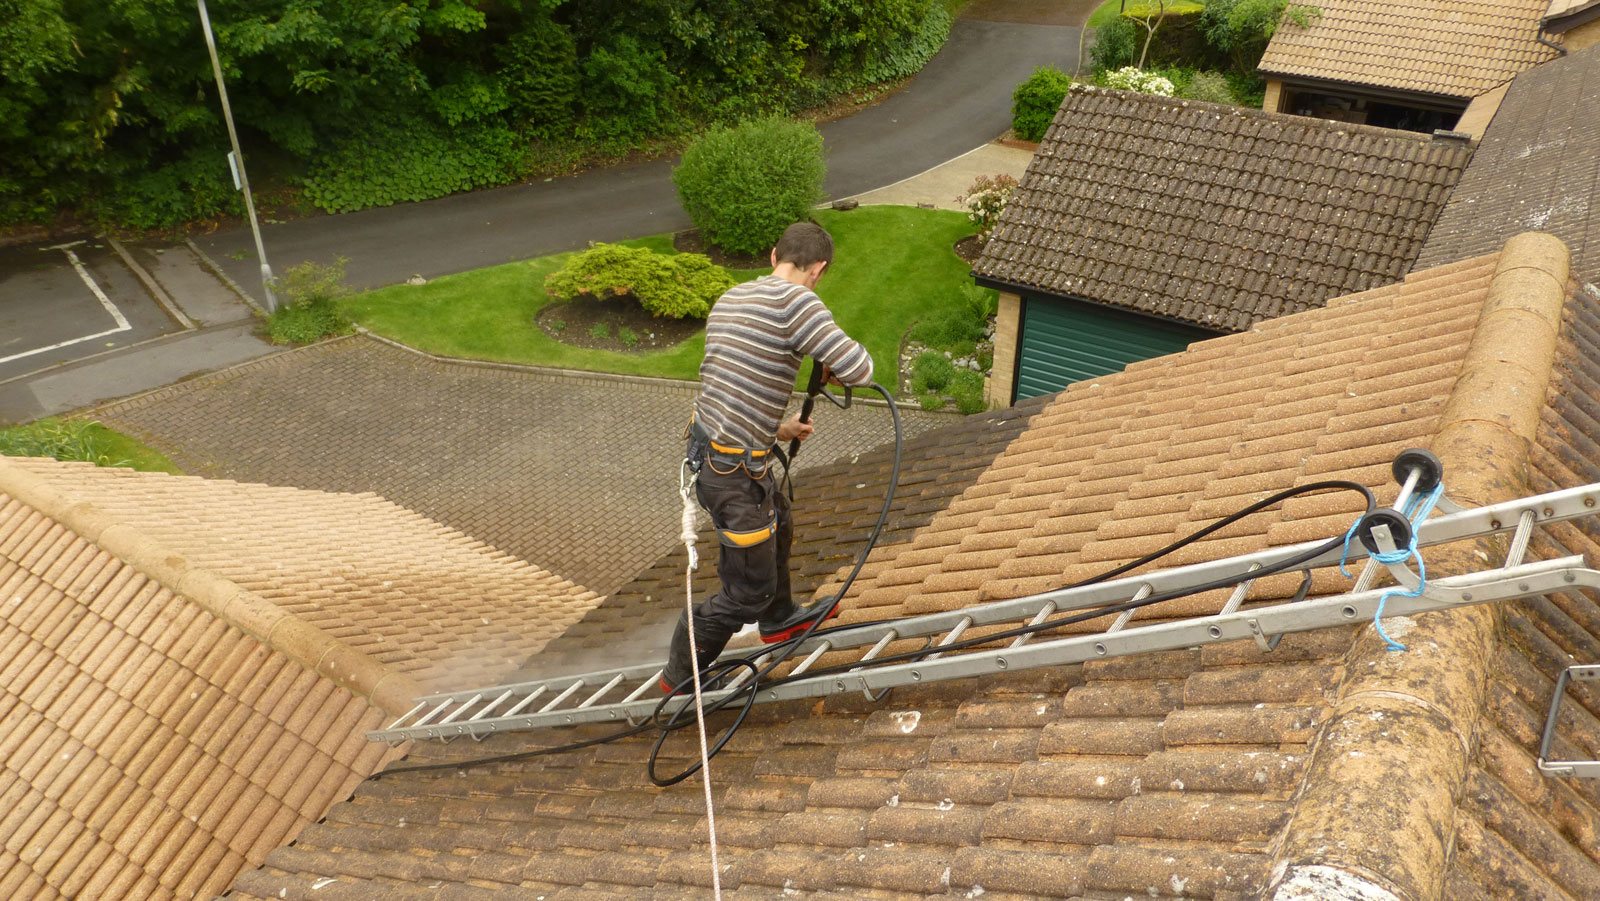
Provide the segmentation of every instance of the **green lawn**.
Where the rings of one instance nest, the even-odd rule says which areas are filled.
[[[1106,0],[1091,15],[1087,23],[1090,28],[1102,27],[1113,21],[1122,14],[1125,2],[1127,12],[1141,17],[1148,8],[1152,15],[1157,12],[1155,0]],[[1168,15],[1185,14],[1197,12],[1204,8],[1204,3],[1197,0],[1169,0],[1166,11]]]
[[[19,456],[41,456],[63,460],[92,462],[104,466],[123,466],[142,471],[156,471],[177,474],[182,473],[169,458],[134,438],[106,427],[97,422],[50,417],[26,425],[0,428],[0,454]]]
[[[705,349],[702,334],[668,350],[637,354],[597,351],[566,345],[547,336],[533,321],[539,309],[555,301],[544,294],[542,283],[570,255],[561,254],[438,278],[422,286],[397,285],[357,295],[343,302],[352,319],[374,332],[438,355],[584,370],[694,380]],[[962,285],[970,284],[969,269],[951,250],[953,243],[973,231],[964,214],[904,207],[863,207],[851,212],[819,211],[816,219],[836,237],[835,262],[817,288],[842,328],[870,348],[877,372],[895,374],[901,337],[915,320],[945,304],[960,303]],[[671,253],[670,236],[656,236],[623,243]],[[733,271],[734,278],[745,281],[765,271]]]

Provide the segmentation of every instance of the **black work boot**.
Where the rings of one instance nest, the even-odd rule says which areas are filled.
[[[783,642],[800,634],[821,614],[823,621],[833,619],[839,615],[839,607],[831,597],[810,606],[799,606],[790,602],[788,612],[770,620],[763,618],[758,624],[761,643],[772,644]]]
[[[660,690],[666,694],[678,693],[693,694],[692,678],[694,666],[691,662],[691,653],[688,631],[686,626],[687,614],[681,614],[673,632],[668,660],[659,681]],[[713,662],[721,652],[726,640],[713,649],[703,636],[696,635],[700,651],[698,668],[703,670],[707,664]],[[720,679],[709,682],[702,678],[702,690],[711,690],[720,685]]]

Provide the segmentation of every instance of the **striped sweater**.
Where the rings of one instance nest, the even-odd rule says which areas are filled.
[[[862,386],[872,382],[872,359],[864,347],[845,334],[834,322],[831,314],[814,292],[776,276],[769,275],[731,288],[712,308],[706,323],[706,354],[700,370],[702,389],[695,406],[696,419],[710,436],[721,443],[760,449],[773,445],[804,356],[823,361],[845,385]]]

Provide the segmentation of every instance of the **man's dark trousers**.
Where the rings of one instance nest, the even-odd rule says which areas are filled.
[[[719,471],[716,459],[703,465],[696,486],[698,500],[708,511],[719,534],[720,548],[718,571],[721,583],[720,590],[694,609],[695,638],[702,664],[714,660],[734,634],[749,623],[780,623],[793,614],[789,561],[793,530],[789,501],[779,488],[778,478],[770,465],[760,478],[753,478],[744,467]],[[688,637],[681,620],[675,632],[664,680],[672,687],[690,678]],[[746,547],[739,547],[722,537],[723,532],[746,534],[762,530],[774,526],[772,537]]]

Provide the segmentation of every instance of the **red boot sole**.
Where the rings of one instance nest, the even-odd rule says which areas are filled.
[[[782,642],[802,633],[810,626],[811,620],[807,619],[795,625],[776,633],[760,633],[760,641],[765,644],[773,644]],[[840,612],[839,606],[835,605],[823,619],[823,622],[837,618]]]

